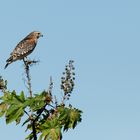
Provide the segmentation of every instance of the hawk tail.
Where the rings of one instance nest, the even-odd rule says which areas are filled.
[[[7,62],[4,68],[5,70],[8,66],[8,65],[12,63],[13,62],[13,58],[11,57],[8,59],[7,59],[6,63]]]
[[[4,68],[5,69],[8,67],[9,63],[7,63]]]

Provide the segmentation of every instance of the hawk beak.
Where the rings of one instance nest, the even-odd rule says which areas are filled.
[[[41,35],[40,33],[40,37],[43,37],[42,33]]]

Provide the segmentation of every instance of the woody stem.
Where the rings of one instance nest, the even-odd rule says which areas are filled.
[[[26,61],[23,57],[23,61],[25,66],[25,71],[27,79],[28,88],[30,96],[31,98],[32,96],[32,94],[31,81],[29,68],[29,64],[28,61]]]
[[[31,82],[30,73],[30,69],[29,68],[30,64],[27,59],[26,61],[24,57],[23,60],[25,67],[25,71],[27,79],[28,88],[29,94],[30,92],[30,97],[32,97],[32,93]],[[31,115],[29,116],[31,123],[32,127],[32,131],[34,140],[37,140],[36,128],[35,127],[36,120],[33,120],[32,117],[33,114],[31,112]]]

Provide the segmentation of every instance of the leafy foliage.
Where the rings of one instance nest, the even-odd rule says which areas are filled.
[[[75,108],[72,108],[72,106],[68,107],[59,107],[59,109],[58,109],[60,113],[59,120],[60,121],[62,126],[63,126],[64,132],[66,129],[66,132],[69,128],[73,128],[74,129],[78,122],[81,122],[81,115],[82,111]]]
[[[78,123],[82,121],[81,115],[82,111],[73,107],[71,106],[73,105],[66,106],[65,101],[69,100],[70,97],[72,93],[74,86],[74,75],[75,75],[73,71],[74,69],[73,65],[73,61],[70,61],[68,65],[66,65],[66,67],[61,83],[61,88],[64,92],[64,94],[60,103],[57,102],[56,97],[52,97],[52,91],[53,85],[52,78],[50,78],[50,83],[49,87],[47,91],[42,91],[41,93],[35,94],[32,96],[26,97],[24,92],[23,91],[19,94],[18,95],[14,89],[12,92],[7,89],[7,82],[5,82],[0,76],[0,88],[4,95],[0,97],[0,117],[5,116],[7,125],[8,124],[16,121],[16,125],[21,123],[21,118],[26,115],[26,119],[23,123],[22,125],[27,125],[27,127],[26,132],[28,129],[31,133],[25,138],[28,140],[37,139],[36,136],[38,136],[40,140],[61,140],[62,138],[62,130],[67,132],[70,128],[74,129]]]
[[[1,102],[0,106],[4,107],[2,109],[3,114],[1,115],[4,115],[5,113],[6,121],[7,124],[10,123],[14,121],[16,121],[17,124],[21,122],[20,121],[21,118],[24,114],[24,108],[27,106],[24,106],[25,96],[24,98],[24,93],[22,92],[21,91],[20,95],[16,95],[16,93],[14,90],[13,92],[9,93],[11,92],[5,92],[3,97],[1,97],[2,102]]]

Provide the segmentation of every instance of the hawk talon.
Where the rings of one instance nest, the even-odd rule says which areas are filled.
[[[35,60],[31,60],[27,59],[28,60],[23,59],[24,64],[26,65],[30,65],[38,63],[40,61]]]

